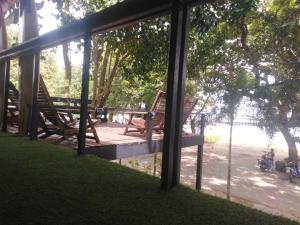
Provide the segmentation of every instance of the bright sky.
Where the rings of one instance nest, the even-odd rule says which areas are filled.
[[[53,15],[53,14],[55,11],[55,7],[54,3],[47,1],[45,1],[45,5],[42,9],[38,11],[39,16],[39,24],[43,25],[42,26],[40,30],[40,34],[43,34],[53,30],[59,27],[59,23]]]
[[[55,4],[49,1],[45,1],[45,5],[42,9],[38,11],[39,17],[39,23],[41,26],[39,33],[41,35],[54,30],[58,28],[60,26],[59,21],[58,22],[53,14],[56,12]],[[76,43],[71,43],[71,49],[73,49],[70,56],[71,61],[73,65],[81,65],[83,60],[83,56],[81,52],[77,53],[73,50],[77,49],[76,47]],[[61,46],[59,46],[56,52],[56,54],[58,65],[63,67],[64,65],[63,59],[62,50]]]

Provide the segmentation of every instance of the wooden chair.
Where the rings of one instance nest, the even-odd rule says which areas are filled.
[[[150,112],[126,112],[129,114],[129,118],[128,123],[124,131],[125,135],[130,132],[140,132],[141,134],[146,133],[144,132],[148,130],[147,120],[145,120],[145,116],[150,114],[152,117],[153,115],[151,124],[152,130],[153,130],[159,133],[163,131],[164,127],[165,112],[166,100],[166,93],[161,91],[159,91],[156,97],[150,110]],[[193,98],[189,97],[191,98],[185,98],[184,102],[183,123],[185,123],[185,122],[191,113],[197,103],[197,99]],[[144,118],[140,117],[144,115]],[[136,116],[141,116],[139,117],[134,117]],[[129,128],[133,128],[134,129],[129,129]]]
[[[8,90],[9,88],[8,97],[9,102],[8,107],[8,115],[9,113],[8,121],[11,125],[15,125],[18,124],[18,113],[19,97],[19,93],[18,91],[12,82],[9,82],[9,85]]]
[[[77,121],[71,122],[73,121],[67,121],[62,118],[64,117],[60,115],[55,107],[52,102],[48,91],[42,77],[40,77],[38,96],[37,100],[39,109],[40,112],[46,121],[46,123],[42,124],[45,134],[40,138],[45,138],[55,134],[62,136],[61,141],[72,136],[78,135],[79,131],[78,125]],[[87,138],[93,138],[98,144],[100,141],[95,128],[95,123],[91,119],[89,114],[88,116],[87,133],[93,133],[93,136],[87,136]]]
[[[11,124],[12,125],[18,125],[19,111],[18,113],[19,107],[19,92],[15,86],[12,82],[9,82],[9,91],[8,98],[9,102],[8,107],[9,117],[9,121]],[[44,127],[44,120],[39,114],[39,123],[40,123],[39,127]],[[42,130],[37,133],[41,133],[43,132]]]

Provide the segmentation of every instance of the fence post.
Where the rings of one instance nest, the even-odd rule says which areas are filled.
[[[196,190],[202,191],[201,190],[202,186],[202,178],[203,160],[203,152],[204,138],[205,120],[205,116],[203,113],[201,116],[201,128],[200,133],[201,143],[202,144],[198,145],[197,158],[196,178]]]

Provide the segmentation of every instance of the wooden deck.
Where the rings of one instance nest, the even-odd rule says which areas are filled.
[[[92,141],[88,141],[86,151],[89,154],[93,154],[103,158],[112,160],[125,158],[132,157],[137,155],[150,154],[156,152],[162,151],[163,139],[163,135],[159,134],[153,133],[152,143],[152,147],[150,148],[145,135],[136,132],[125,135],[123,133],[125,126],[120,124],[108,123],[104,123],[99,125],[96,129],[100,139],[100,144],[97,144]],[[182,141],[182,146],[185,147],[203,144],[203,139],[200,135],[184,134]]]
[[[146,139],[146,136],[137,132],[128,133],[127,135],[123,135],[125,125],[114,123],[99,123],[96,128],[98,135],[100,139],[100,144],[98,144],[93,140],[87,139],[86,148],[86,153],[96,155],[100,157],[105,159],[112,160],[132,157],[137,155],[150,154],[156,152],[162,151],[163,139],[163,134],[157,134],[153,132],[152,142],[151,146]],[[203,144],[203,139],[200,135],[188,134],[184,134],[182,138],[182,147],[187,147],[192,146],[199,145]],[[60,144],[67,147],[76,148],[77,146],[77,140],[74,136],[74,138],[61,142]],[[60,137],[54,135],[46,139],[51,142],[55,143]],[[9,131],[14,131],[11,127]]]

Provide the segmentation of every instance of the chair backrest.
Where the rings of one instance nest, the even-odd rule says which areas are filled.
[[[65,127],[64,123],[61,120],[51,100],[49,93],[45,84],[41,76],[40,75],[39,85],[38,96],[37,100],[39,109],[43,116],[54,125],[60,128],[60,129],[64,129]]]
[[[196,98],[190,97],[186,97],[184,103],[184,110],[182,119],[183,123],[184,124],[192,112],[196,105],[198,101]]]
[[[11,105],[12,105],[16,108],[15,109],[14,111],[18,111],[19,105],[19,92],[15,86],[12,82],[9,82],[9,93],[8,97],[10,101]],[[41,115],[39,113],[39,123],[42,128],[45,129],[45,127],[46,127],[43,119]]]
[[[161,114],[159,115],[163,115],[155,119],[154,120],[156,124],[160,122],[164,123],[164,118],[166,103],[166,93],[161,91],[159,91],[154,101],[150,111],[153,112],[157,112]],[[198,101],[196,98],[190,97],[185,97],[184,102],[184,110],[182,119],[184,124],[195,107]]]
[[[18,107],[19,107],[19,93],[15,86],[12,82],[9,82],[9,87],[8,85],[9,90],[8,97],[11,102],[11,105],[15,106],[17,111]]]
[[[162,129],[164,125],[165,112],[166,100],[166,93],[161,91],[159,91],[155,98],[155,99],[152,105],[150,110],[151,112],[155,112],[157,113],[153,118],[153,126],[156,127],[158,126],[159,127]]]
[[[159,91],[155,98],[155,99],[151,107],[150,111],[153,112],[163,113],[165,112],[166,100],[166,93],[162,91]]]

